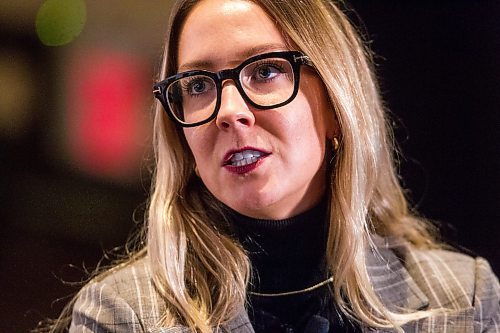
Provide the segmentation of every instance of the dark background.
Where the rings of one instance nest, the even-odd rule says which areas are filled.
[[[496,273],[500,272],[499,182],[500,152],[499,146],[500,138],[500,3],[496,1],[424,1],[420,2],[354,1],[353,6],[363,20],[372,42],[372,47],[379,56],[376,60],[383,94],[390,110],[395,118],[396,136],[404,154],[401,165],[404,186],[408,188],[410,197],[417,208],[424,216],[441,223],[445,239],[468,249],[489,259]]]
[[[396,136],[404,154],[400,162],[400,170],[410,198],[421,214],[444,225],[446,238],[488,259],[496,273],[500,273],[498,191],[500,100],[500,3],[496,1],[415,1],[407,2],[385,1],[352,1],[351,5],[362,19],[374,51],[383,94],[394,119]],[[61,281],[81,281],[85,276],[82,267],[94,267],[105,251],[123,244],[130,232],[141,220],[149,182],[147,172],[138,169],[131,181],[123,182],[87,174],[58,160],[51,151],[47,132],[55,118],[47,113],[47,109],[60,105],[58,66],[62,50],[43,47],[31,28],[20,28],[0,20],[2,45],[16,48],[33,60],[31,69],[39,87],[35,102],[30,104],[34,118],[19,137],[0,133],[0,198],[1,202],[0,265],[0,332],[23,332],[35,326],[37,321],[57,314],[67,300],[52,302],[76,291],[77,287],[65,285]],[[161,35],[151,42],[150,72],[152,76],[161,44]],[[157,21],[160,32],[166,25],[166,12]],[[119,28],[128,22],[114,22]],[[126,41],[127,35],[114,37]],[[360,22],[351,11],[353,21]]]

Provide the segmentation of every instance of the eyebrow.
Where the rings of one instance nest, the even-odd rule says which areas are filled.
[[[257,55],[263,53],[275,51],[280,51],[289,49],[285,44],[277,43],[270,43],[256,46],[243,51],[238,54],[234,61],[229,62],[237,64],[252,56]],[[215,61],[209,60],[197,60],[183,64],[178,68],[178,72],[183,72],[191,70],[210,69],[216,68]]]

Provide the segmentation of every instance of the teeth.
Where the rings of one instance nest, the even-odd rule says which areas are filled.
[[[250,158],[254,156],[253,152],[249,151],[244,151],[243,154],[243,156],[245,159]],[[259,156],[261,155],[257,153]]]
[[[231,159],[231,162],[234,162],[239,161],[243,159],[244,159],[244,157],[242,153],[236,153],[236,155],[235,153]]]
[[[239,167],[240,166],[244,166],[249,164],[254,163],[262,156],[262,152],[257,151],[253,150],[245,150],[245,151],[237,153],[234,154],[230,160],[231,165]]]

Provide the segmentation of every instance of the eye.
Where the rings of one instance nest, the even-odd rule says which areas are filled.
[[[279,64],[273,63],[263,63],[261,64],[257,64],[254,69],[252,77],[253,80],[258,81],[262,81],[266,82],[270,80],[272,80],[278,76],[283,73],[283,68]]]
[[[214,87],[214,83],[210,78],[206,77],[194,77],[184,81],[182,85],[182,89],[184,93],[190,96],[196,96],[201,95],[209,91]]]
[[[205,92],[206,84],[204,81],[199,80],[197,81],[196,81],[190,85],[190,89],[189,89],[191,93],[196,94],[203,93],[204,90]]]
[[[258,75],[257,75],[259,79],[268,79],[273,77],[277,75],[278,74],[276,68],[274,68],[270,66],[261,66],[258,70]]]

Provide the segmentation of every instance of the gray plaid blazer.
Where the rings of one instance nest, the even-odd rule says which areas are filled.
[[[404,332],[500,332],[500,289],[498,280],[486,260],[443,250],[418,250],[406,245],[385,239],[376,238],[377,250],[369,251],[367,255],[368,271],[373,285],[383,303],[390,309],[401,307],[412,309],[425,309],[448,308],[448,312],[408,323],[403,326]],[[158,322],[165,310],[165,305],[151,281],[151,273],[144,258],[106,277],[103,281],[91,283],[84,287],[74,306],[70,332],[136,332],[159,333],[189,333],[188,328],[180,326],[170,327],[161,327]],[[224,326],[213,332],[253,333],[253,329],[243,308],[239,315]],[[392,332],[394,331],[362,327],[363,332]]]

